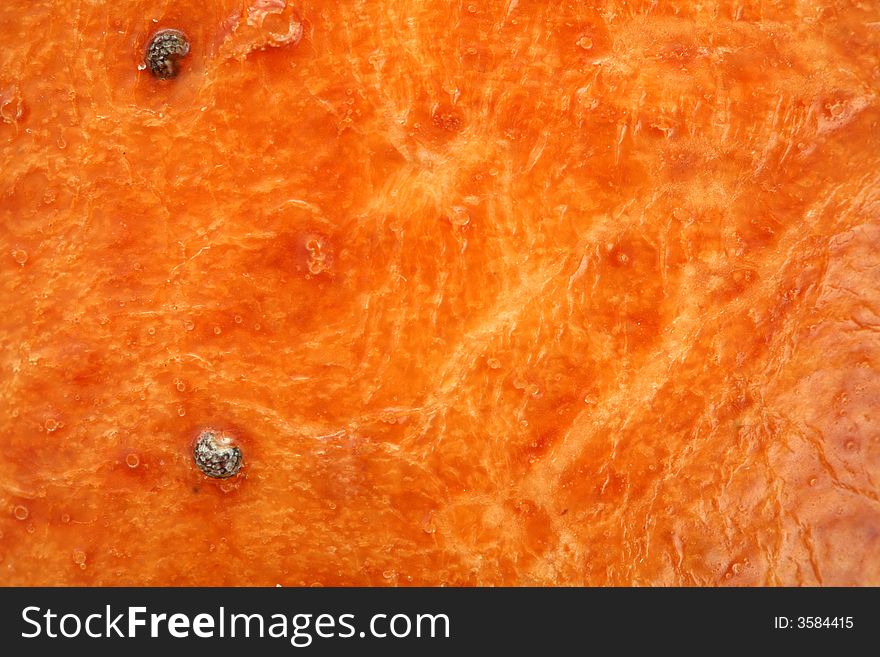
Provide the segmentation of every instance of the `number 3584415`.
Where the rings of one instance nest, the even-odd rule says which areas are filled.
[[[850,629],[854,627],[854,622],[853,617],[832,617],[809,616],[796,618],[782,617],[775,617],[773,626],[777,629]]]
[[[853,617],[799,617],[797,620],[797,626],[803,629],[834,628],[849,629],[853,627]]]

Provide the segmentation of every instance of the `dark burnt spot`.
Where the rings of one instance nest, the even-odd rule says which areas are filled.
[[[199,469],[206,475],[213,478],[223,479],[231,477],[238,473],[243,464],[243,456],[240,448],[234,445],[230,436],[207,428],[197,438],[193,451],[193,458]]]
[[[183,32],[173,29],[165,29],[154,33],[147,46],[144,59],[146,67],[152,75],[159,79],[164,80],[176,77],[179,72],[179,61],[189,53],[190,47],[188,39]]]

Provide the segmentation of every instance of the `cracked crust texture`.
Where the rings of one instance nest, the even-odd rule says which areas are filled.
[[[0,4],[0,300],[0,582],[5,584],[222,585],[880,585],[880,3],[837,0],[679,0],[318,1],[8,0]],[[205,426],[231,434],[247,456],[246,473],[223,482],[209,480],[192,464],[191,443]],[[148,37],[162,27],[184,30],[192,45],[177,78],[161,83],[139,68]]]

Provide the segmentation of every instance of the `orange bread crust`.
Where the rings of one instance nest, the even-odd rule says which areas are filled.
[[[439,1],[129,0],[118,2],[8,0],[0,4],[0,159],[0,583],[19,585],[839,585],[880,584],[880,4],[808,1],[535,0]],[[209,479],[193,463],[193,442],[206,427],[234,437],[245,466],[229,479]],[[181,29],[191,44],[175,78],[158,81],[142,63],[148,40],[160,28]]]

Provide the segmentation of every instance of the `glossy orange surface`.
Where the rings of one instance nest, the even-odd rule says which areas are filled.
[[[880,6],[877,2],[630,0],[365,1],[203,0],[4,0],[0,13],[0,584],[208,585],[672,585],[880,584]],[[192,441],[205,426],[233,434],[244,453],[243,473],[224,482],[206,478],[192,463]],[[180,28],[192,42],[177,79],[159,82],[139,67],[148,38],[159,28]]]

